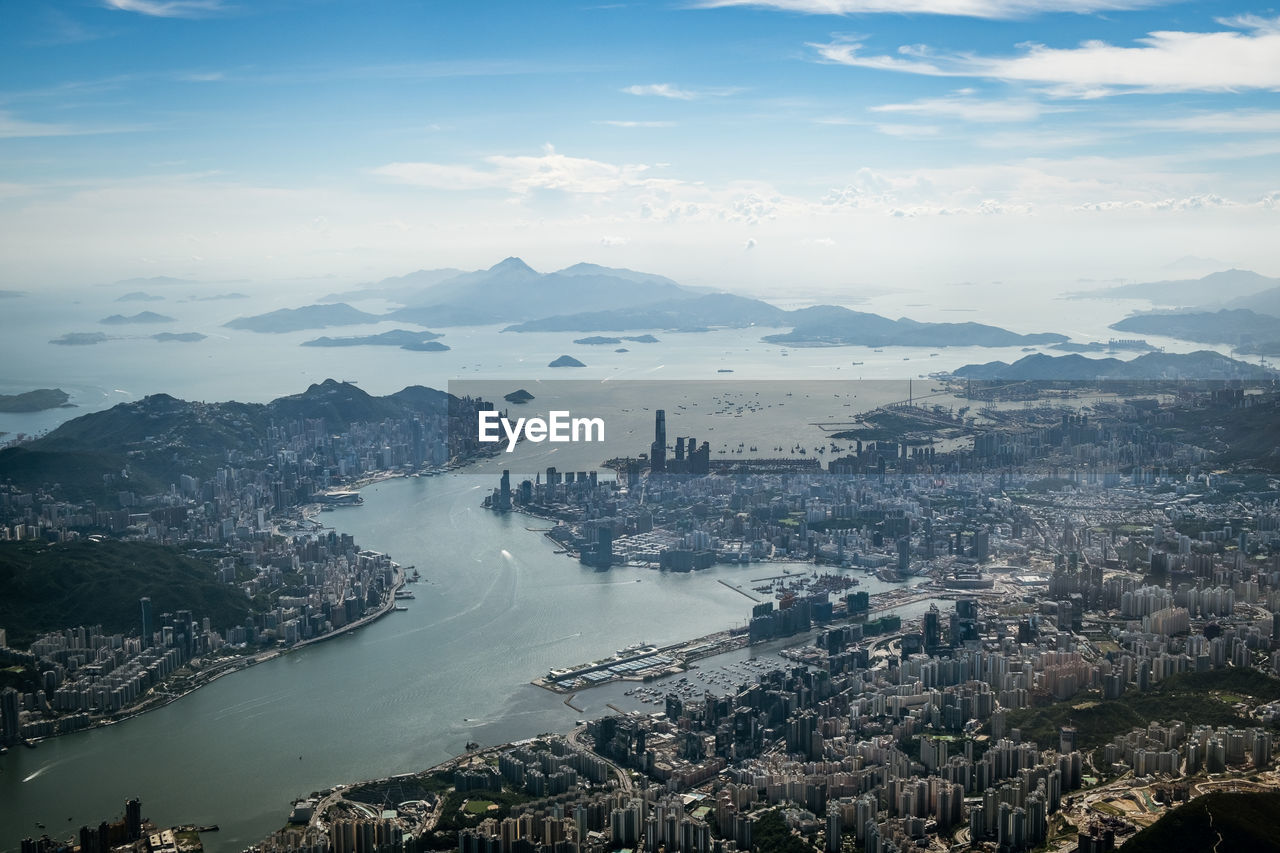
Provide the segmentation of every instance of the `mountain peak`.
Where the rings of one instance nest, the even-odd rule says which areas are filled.
[[[490,272],[525,272],[536,274],[538,273],[530,267],[521,259],[511,255],[489,269]]]

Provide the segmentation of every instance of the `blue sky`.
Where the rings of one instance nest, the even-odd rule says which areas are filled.
[[[882,286],[1018,276],[1042,282],[1155,275],[1185,255],[1280,275],[1273,239],[1280,221],[1280,14],[1273,7],[1228,3],[1032,0],[799,0],[584,3],[343,2],[339,0],[82,0],[34,3],[0,0],[0,287],[53,287],[137,275],[272,279],[327,275],[358,281],[435,266],[485,266],[513,253],[544,269],[583,260],[649,269],[700,283],[744,288]]]

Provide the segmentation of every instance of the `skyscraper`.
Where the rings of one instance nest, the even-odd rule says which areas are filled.
[[[11,687],[6,687],[0,694],[0,742],[7,743],[17,742],[19,735],[19,693]]]
[[[664,473],[666,469],[666,443],[665,410],[657,409],[655,416],[655,439],[651,446],[650,459],[650,473]]]
[[[142,644],[143,648],[148,648],[152,646],[153,642],[153,632],[154,630],[151,600],[148,596],[140,598],[141,618],[142,622],[141,633]]]

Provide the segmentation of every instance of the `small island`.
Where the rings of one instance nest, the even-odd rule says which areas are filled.
[[[118,302],[143,301],[163,301],[165,297],[151,294],[144,291],[133,291],[122,295],[114,301]]]
[[[100,332],[91,332],[87,333],[67,333],[50,341],[52,344],[68,346],[79,346],[99,344],[110,340],[109,336]]]
[[[524,389],[520,389],[504,395],[504,400],[514,404],[525,404],[535,399],[534,395]]]
[[[426,351],[442,351],[450,348],[442,344],[436,344],[432,347],[423,346],[441,338],[441,334],[428,331],[413,331],[401,329],[396,329],[378,334],[335,337],[325,336],[303,342],[302,346],[323,347],[381,346],[389,346]]]
[[[548,364],[552,368],[573,367],[586,367],[584,363],[568,355],[563,355]]]
[[[69,407],[69,395],[60,389],[38,389],[32,391],[11,395],[0,394],[0,412],[11,413],[37,412],[62,407]]]
[[[165,332],[152,335],[151,338],[159,342],[184,342],[189,343],[198,342],[204,340],[207,336],[201,333],[194,332],[176,333]]]
[[[580,345],[616,345],[626,341],[638,343],[656,343],[660,340],[650,334],[644,334],[636,336],[621,336],[617,337],[605,336],[590,336],[574,340],[573,343]]]
[[[101,319],[99,323],[110,325],[117,325],[172,322],[175,318],[149,311],[144,311],[131,316],[117,314]]]

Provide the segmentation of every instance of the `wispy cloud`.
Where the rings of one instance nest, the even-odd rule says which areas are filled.
[[[0,110],[0,139],[9,138],[34,138],[91,135],[138,131],[140,127],[81,127],[59,123],[33,122],[14,117],[10,112]]]
[[[921,99],[909,102],[885,104],[870,107],[870,111],[882,113],[902,113],[929,117],[952,118],[970,122],[987,123],[1006,123],[1035,121],[1048,111],[1045,106],[1035,101],[1024,99],[996,100],[985,100],[973,97],[971,92],[963,90],[954,95],[946,97]]]
[[[201,17],[223,11],[227,8],[223,0],[104,0],[104,6],[121,11],[127,11],[154,17],[175,18],[186,18]]]
[[[600,120],[595,123],[616,127],[625,128],[663,128],[675,126],[675,122],[667,121],[645,121],[623,120]]]
[[[932,125],[890,124],[876,124],[876,129],[883,134],[891,136],[907,138],[926,138],[938,136],[941,131],[940,127]]]
[[[560,154],[548,144],[541,154],[516,156],[498,155],[487,157],[483,168],[462,164],[446,164],[426,162],[395,162],[373,169],[373,174],[410,185],[447,190],[469,190],[498,189],[520,194],[538,190],[552,190],[580,194],[597,194],[652,184],[669,184],[674,182],[644,176],[650,167],[644,164],[615,164]]]
[[[824,61],[842,65],[941,77],[975,77],[1046,85],[1050,94],[1066,97],[1094,97],[1133,92],[1161,93],[1201,91],[1280,90],[1280,19],[1242,18],[1219,21],[1234,29],[1215,32],[1156,31],[1137,41],[1138,47],[1115,46],[1099,41],[1087,41],[1074,48],[1053,48],[1038,44],[1027,45],[1021,55],[1007,57],[937,52],[924,45],[899,46],[896,55],[865,55],[861,41],[851,40],[812,45]]]
[[[995,19],[1013,19],[1054,12],[1091,13],[1134,9],[1162,5],[1167,0],[701,0],[694,5],[703,8],[711,8],[745,6],[808,14],[845,15],[886,13],[891,14],[923,14]]]
[[[1280,133],[1280,111],[1270,110],[1239,110],[1237,111],[1199,112],[1167,118],[1141,120],[1135,123],[1137,127],[1144,128],[1202,133],[1244,134],[1253,133]]]
[[[91,41],[104,37],[107,32],[86,27],[82,22],[60,10],[50,6],[44,10],[45,33],[31,39],[28,44],[36,46],[48,46],[77,44]]]
[[[728,87],[697,89],[688,89],[665,83],[657,84],[641,84],[625,87],[622,91],[628,94],[640,96],[653,96],[679,100],[696,100],[708,97],[721,97],[734,94],[742,90],[736,87]]]

